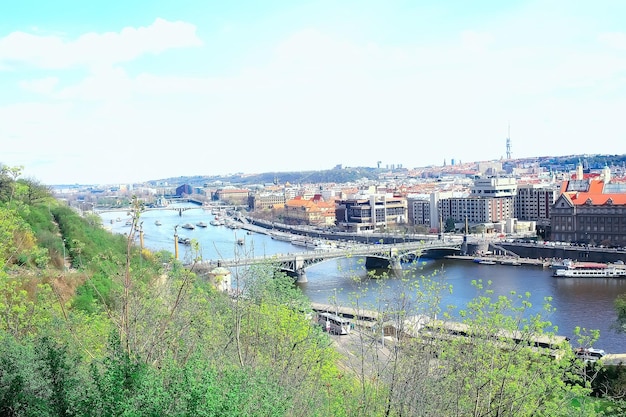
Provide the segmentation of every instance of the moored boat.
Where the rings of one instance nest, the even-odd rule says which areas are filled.
[[[189,223],[186,223],[181,226],[181,227],[185,229],[191,230],[195,229],[195,226],[193,224]]]
[[[605,267],[588,268],[584,267],[580,268],[556,269],[553,275],[554,277],[569,278],[626,278],[626,269],[605,266]]]
[[[201,221],[199,222],[195,225],[202,228],[206,228],[207,226],[207,224],[205,222]]]

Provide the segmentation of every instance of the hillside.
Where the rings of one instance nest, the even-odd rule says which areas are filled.
[[[464,309],[466,337],[420,337],[413,332],[410,319],[420,315],[446,317],[436,302],[439,292],[451,290],[426,276],[405,278],[397,293],[385,293],[389,308],[375,326],[395,329],[386,350],[381,349],[379,332],[356,329],[342,355],[334,347],[340,336],[329,335],[310,321],[310,303],[285,275],[270,263],[232,272],[238,290],[232,294],[217,292],[207,279],[194,274],[194,264],[182,265],[167,252],[154,253],[137,248],[132,231],[128,236],[110,235],[95,216],[83,217],[63,203],[52,198],[47,187],[34,181],[19,179],[19,169],[3,169],[0,175],[0,247],[1,255],[0,281],[0,416],[377,416],[490,415],[513,416],[547,415],[552,416],[593,415],[600,406],[620,407],[621,403],[590,401],[589,372],[597,372],[574,359],[568,346],[555,346],[560,355],[549,355],[529,343],[538,334],[550,337],[549,323],[539,316],[528,317],[524,295],[511,294],[511,298],[489,299],[489,286],[476,282],[478,297]],[[134,198],[131,211],[136,226],[140,220],[143,206]],[[363,291],[375,291],[385,277],[361,283]],[[514,343],[498,335],[523,329],[523,337]],[[354,308],[362,308],[358,292],[353,297]]]

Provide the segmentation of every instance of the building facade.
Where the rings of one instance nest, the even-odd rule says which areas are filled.
[[[279,208],[283,208],[285,204],[286,200],[284,192],[258,192],[249,195],[248,200],[248,207],[252,210],[265,210]]]
[[[214,197],[214,199],[221,201],[228,204],[239,205],[248,205],[249,189],[225,188],[221,188],[216,190]]]
[[[517,193],[515,197],[515,217],[524,221],[536,221],[538,224],[549,225],[550,219],[550,211],[560,193],[560,187],[552,184],[547,185],[539,184],[526,184],[518,186]]]
[[[367,197],[349,199],[339,201],[336,212],[337,222],[337,226],[342,230],[350,232],[383,231],[398,224],[402,224],[407,222],[407,200],[403,197],[398,197],[391,195],[373,194]]]
[[[283,220],[286,224],[299,225],[307,225],[321,227],[333,226],[335,223],[335,204],[332,202],[326,202],[320,199],[305,199],[298,197],[287,201],[284,206]]]
[[[557,241],[597,245],[626,247],[626,183],[611,183],[610,172],[606,168],[601,176],[588,178],[583,177],[582,172],[578,172],[575,178],[564,182],[562,188],[562,192],[551,209],[551,239]]]
[[[466,222],[471,224],[498,223],[514,217],[515,212],[514,207],[514,200],[517,190],[516,179],[507,177],[492,177],[486,178],[476,179],[468,197],[462,197],[444,198],[439,201],[439,209],[440,217],[444,223],[448,219],[452,219],[457,223],[462,223]]]
[[[418,198],[407,198],[408,223],[412,225],[418,225],[427,227],[431,229],[431,203],[430,199]]]

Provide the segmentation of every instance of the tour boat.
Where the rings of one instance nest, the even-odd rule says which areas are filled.
[[[562,269],[556,269],[553,275],[554,277],[569,278],[626,278],[626,269],[618,268],[604,264],[598,264],[598,266],[592,267],[587,264],[584,266],[579,266],[575,263],[573,267]]]

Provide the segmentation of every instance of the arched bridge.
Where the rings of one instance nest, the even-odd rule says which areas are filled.
[[[440,240],[435,241],[413,242],[390,244],[362,245],[355,245],[348,248],[339,248],[327,250],[320,250],[287,254],[277,254],[270,257],[260,257],[222,260],[216,261],[204,261],[193,266],[197,273],[201,274],[206,273],[218,266],[230,268],[270,262],[278,265],[281,270],[296,278],[298,282],[307,282],[305,269],[312,265],[332,259],[356,256],[366,256],[366,267],[370,268],[377,267],[387,267],[393,270],[401,270],[401,262],[423,256],[428,253],[447,254],[459,253],[461,244],[453,242],[444,242]]]

